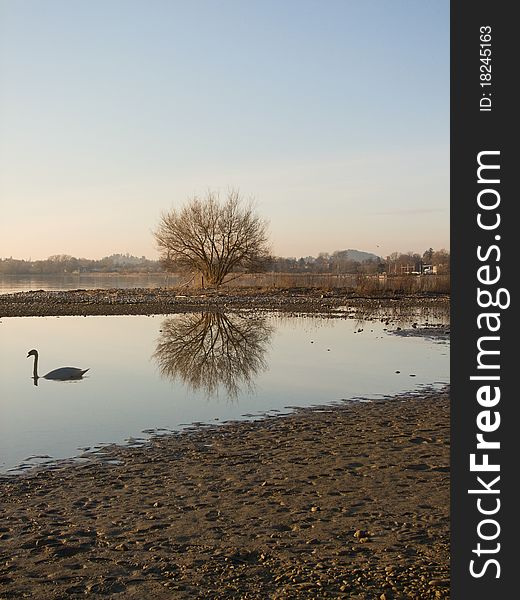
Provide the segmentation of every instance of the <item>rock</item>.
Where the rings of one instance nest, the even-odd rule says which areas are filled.
[[[123,543],[116,545],[114,549],[118,551],[126,551],[128,550],[128,546],[125,544]]]
[[[354,534],[353,534],[360,542],[361,540],[362,539],[367,539],[369,536],[369,532],[365,530],[356,530]]]
[[[309,545],[319,545],[320,543],[320,542],[317,538],[313,538],[311,539],[306,541],[306,544]]]
[[[449,579],[445,579],[437,578],[430,581],[429,580],[429,585],[433,587],[440,587],[449,586],[450,582]]]

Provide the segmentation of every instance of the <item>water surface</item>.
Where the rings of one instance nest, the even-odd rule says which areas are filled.
[[[182,277],[174,274],[160,273],[138,274],[103,273],[78,273],[74,274],[46,275],[12,275],[0,274],[0,294],[41,290],[48,291],[62,291],[79,289],[148,288],[165,287],[177,285],[183,281]]]
[[[115,316],[3,318],[0,324],[0,362],[2,366],[0,412],[0,471],[6,471],[22,463],[29,464],[76,456],[84,449],[111,443],[123,443],[131,438],[145,438],[154,431],[177,431],[194,422],[219,423],[232,419],[255,418],[267,413],[288,412],[290,407],[317,405],[363,397],[372,398],[417,389],[420,385],[443,384],[449,382],[449,360],[447,343],[421,338],[405,338],[390,334],[381,320],[362,323],[353,319],[332,319],[243,314],[212,315],[201,312],[182,315],[158,316]],[[72,366],[91,369],[81,381],[65,382],[32,379],[32,358],[25,358],[32,347],[40,352],[40,376],[57,367]]]

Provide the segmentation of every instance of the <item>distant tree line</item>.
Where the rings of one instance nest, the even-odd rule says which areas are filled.
[[[450,252],[444,249],[436,250],[430,248],[421,255],[413,252],[403,253],[393,253],[387,257],[385,264],[385,271],[389,274],[426,273],[445,274],[450,274]]]
[[[317,273],[348,274],[385,274],[394,275],[424,273],[446,274],[450,272],[450,252],[444,249],[435,251],[431,247],[421,255],[415,252],[401,253],[395,252],[385,258],[378,257],[360,261],[350,259],[350,251],[344,250],[331,253],[322,252],[316,257],[285,258],[277,257],[272,260],[271,270],[275,272],[298,273],[304,272]]]
[[[62,254],[51,256],[47,259],[34,261],[9,258],[0,259],[0,274],[28,274],[39,275],[84,273],[82,272],[101,273],[115,272],[126,273],[139,273],[158,272],[162,270],[158,261],[150,260],[143,256],[139,258],[128,254],[114,254],[97,260],[78,258]]]
[[[319,253],[318,257],[310,256],[297,258],[291,257],[287,258],[281,257],[275,257],[272,262],[271,270],[275,272],[294,273],[325,273],[342,274],[349,273],[353,274],[360,273],[372,274],[377,273],[381,273],[385,271],[385,262],[381,259],[377,258],[358,261],[348,258],[348,251],[337,251],[331,254],[324,252]]]
[[[386,273],[392,275],[419,273],[427,273],[446,274],[450,272],[450,252],[444,249],[436,250],[429,248],[422,255],[414,252],[402,253],[395,252],[384,258],[373,258],[362,261],[349,259],[349,251],[344,250],[331,253],[322,252],[317,256],[297,257],[272,257],[267,267],[267,271],[286,273],[379,274]],[[44,260],[33,261],[10,258],[0,259],[0,274],[21,275],[31,274],[36,275],[86,273],[159,273],[165,269],[159,260],[151,260],[143,257],[136,257],[129,254],[114,254],[98,260],[94,260],[63,255],[54,255]]]

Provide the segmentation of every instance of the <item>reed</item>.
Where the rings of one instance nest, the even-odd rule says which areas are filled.
[[[224,289],[242,288],[279,289],[292,289],[343,290],[347,292],[368,295],[384,293],[413,294],[425,293],[432,294],[450,294],[450,275],[392,275],[342,274],[318,273],[273,273],[247,274],[222,285]]]

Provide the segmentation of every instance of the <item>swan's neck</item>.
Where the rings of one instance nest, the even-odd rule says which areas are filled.
[[[33,378],[37,379],[39,378],[38,373],[38,354],[34,355],[33,374]]]

